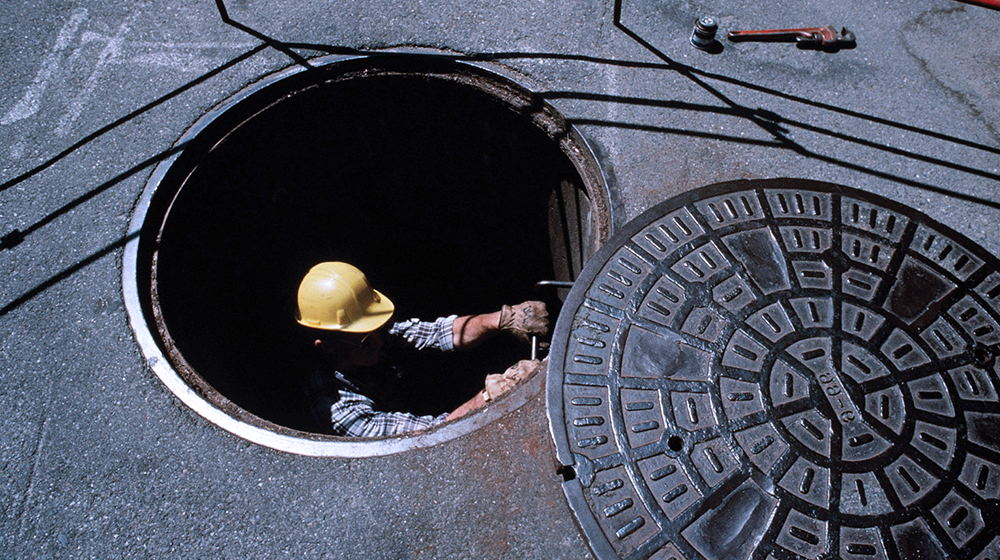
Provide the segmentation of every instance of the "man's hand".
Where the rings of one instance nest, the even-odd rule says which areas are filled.
[[[485,382],[485,387],[483,393],[484,398],[487,402],[495,399],[517,385],[522,381],[532,376],[543,367],[543,362],[536,360],[521,360],[501,374],[492,374],[487,376]]]
[[[549,326],[548,313],[545,304],[539,301],[529,301],[513,306],[503,306],[500,314],[499,329],[509,332],[519,339],[526,342],[530,340],[531,336],[542,336],[548,333]]]

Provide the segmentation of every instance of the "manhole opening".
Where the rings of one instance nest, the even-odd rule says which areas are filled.
[[[398,305],[395,319],[489,312],[504,304],[539,297],[549,302],[554,321],[560,294],[535,288],[540,280],[573,280],[587,258],[608,235],[611,222],[605,187],[598,167],[584,141],[555,110],[525,88],[491,70],[435,56],[388,55],[330,61],[308,71],[290,71],[248,89],[205,117],[183,139],[183,151],[154,174],[136,253],[136,289],[146,324],[179,376],[205,400],[237,420],[278,432],[322,441],[319,428],[309,421],[299,379],[312,366],[293,318],[295,292],[302,275],[317,261],[340,260],[355,264]],[[476,351],[414,358],[390,392],[399,409],[423,415],[449,411],[481,389],[483,377],[527,356],[528,349],[509,340],[495,339]]]

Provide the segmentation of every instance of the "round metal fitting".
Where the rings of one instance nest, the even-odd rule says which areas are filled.
[[[565,478],[564,491],[598,558],[718,559],[994,559],[1000,549],[1000,415],[997,355],[1000,350],[1000,262],[960,234],[907,207],[862,191],[814,181],[781,180],[729,182],[686,193],[656,206],[626,226],[590,262],[573,289],[558,321],[550,361],[547,394],[552,431]]]
[[[714,42],[716,33],[718,29],[718,23],[715,17],[711,16],[705,16],[698,19],[695,24],[690,40],[693,46],[704,51],[710,49]]]

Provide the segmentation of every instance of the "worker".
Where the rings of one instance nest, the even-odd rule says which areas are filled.
[[[420,416],[410,413],[380,409],[371,393],[378,393],[376,366],[392,366],[387,363],[392,353],[406,347],[418,350],[450,351],[471,348],[497,333],[507,332],[523,340],[548,333],[548,317],[544,302],[530,301],[485,314],[441,317],[431,323],[414,319],[393,323],[394,305],[386,296],[372,288],[363,272],[349,264],[341,262],[324,262],[313,267],[300,282],[297,298],[297,321],[320,356],[322,365],[309,376],[306,386],[314,420],[334,435],[354,437],[378,437],[422,430],[465,415],[508,391],[519,382],[535,373],[542,365],[536,360],[521,360],[502,373],[487,376],[484,388],[471,399],[454,410],[437,416]]]

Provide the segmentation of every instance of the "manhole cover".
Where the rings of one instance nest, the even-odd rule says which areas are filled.
[[[717,559],[995,559],[1000,549],[1000,414],[996,360],[1000,338],[1000,271],[997,260],[960,235],[912,210],[863,192],[811,181],[771,180],[720,184],[664,202],[631,223],[591,260],[572,292],[559,320],[551,359],[548,401],[557,452],[569,478],[564,486],[571,505],[598,558]]]

